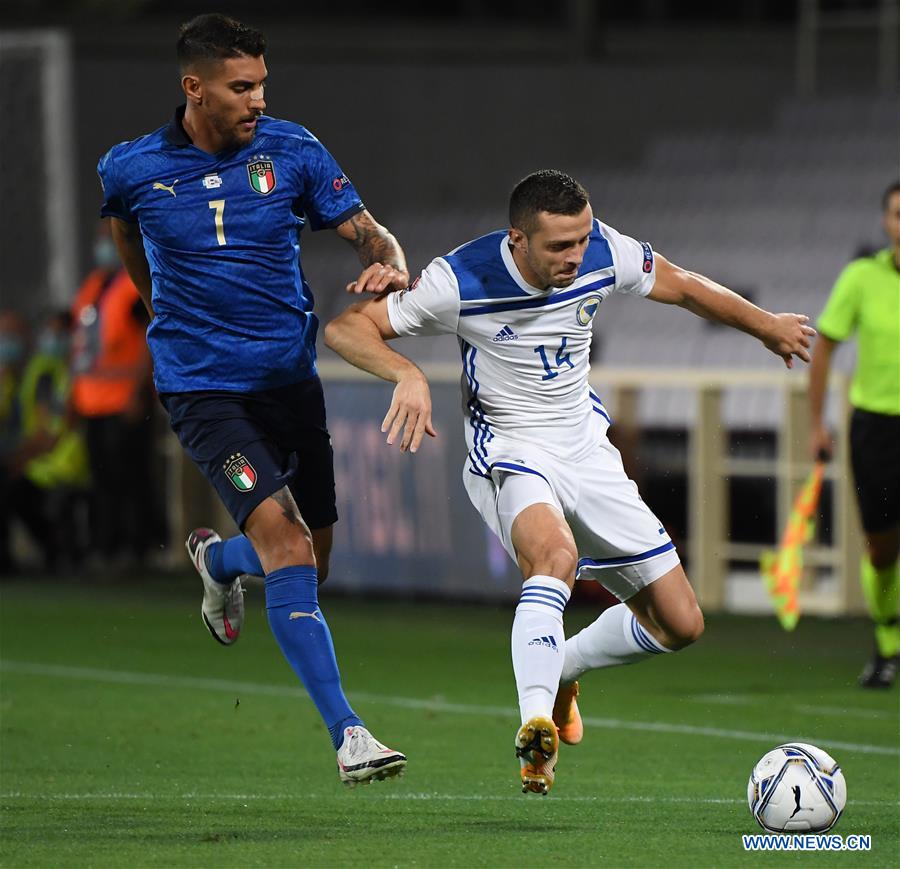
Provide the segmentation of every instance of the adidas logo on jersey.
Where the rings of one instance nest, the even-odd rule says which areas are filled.
[[[492,339],[493,342],[501,342],[518,340],[519,336],[506,324]]]
[[[528,646],[543,646],[551,649],[557,652],[559,651],[555,638],[551,635],[548,636],[536,637],[528,643]]]

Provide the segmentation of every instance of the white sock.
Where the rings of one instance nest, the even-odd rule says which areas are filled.
[[[588,670],[633,663],[655,655],[672,651],[661,645],[638,623],[630,609],[621,603],[604,611],[597,620],[566,641],[564,662],[561,678],[562,683],[572,682]]]
[[[511,640],[512,658],[522,722],[536,716],[550,717],[558,687],[564,658],[565,640],[563,625],[563,613],[570,596],[570,590],[564,581],[548,576],[536,575],[524,581],[512,628]]]

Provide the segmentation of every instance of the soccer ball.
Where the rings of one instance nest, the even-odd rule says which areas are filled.
[[[839,819],[846,803],[846,782],[837,762],[826,752],[812,745],[801,743],[789,743],[779,746],[765,754],[754,767],[748,783],[748,803],[753,816],[762,827],[771,832],[824,832],[831,829]]]

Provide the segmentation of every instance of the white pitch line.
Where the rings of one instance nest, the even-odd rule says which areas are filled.
[[[809,714],[817,714],[841,717],[855,717],[863,719],[879,719],[900,721],[900,713],[854,707],[841,707],[823,706],[812,704],[784,704],[782,708]],[[761,697],[741,694],[697,694],[687,698],[694,702],[719,705],[758,706],[766,701],[765,695]]]
[[[798,704],[789,708],[807,714],[820,714],[838,717],[854,717],[862,719],[883,720],[893,720],[900,723],[900,713],[893,713],[876,710],[871,710],[855,707],[851,707],[844,709],[840,707],[819,706],[814,704]]]
[[[335,795],[302,793],[286,794],[249,794],[187,793],[179,794],[114,792],[102,793],[37,793],[17,792],[0,793],[0,799],[28,799],[66,801],[97,800],[186,800],[213,801],[217,800],[240,801],[284,801],[324,799]],[[407,802],[428,801],[522,801],[522,795],[443,794],[436,792],[402,793],[374,793],[371,788],[366,792],[373,799]],[[600,803],[650,803],[655,802],[717,804],[744,804],[745,800],[734,798],[709,798],[663,797],[655,798],[643,796],[609,798],[596,796],[557,796],[557,801]]]
[[[111,792],[79,793],[30,793],[15,791],[0,794],[0,800],[79,801],[93,800],[124,801],[187,801],[284,802],[333,798],[334,794],[299,793],[287,794],[197,793],[192,792],[179,794]],[[716,798],[656,796],[626,796],[614,797],[592,796],[569,796],[553,793],[552,802],[612,804],[658,803],[705,805],[745,805],[747,800],[740,798]],[[523,795],[447,794],[436,792],[402,793],[391,793],[379,792],[367,789],[367,798],[400,802],[417,802],[426,801],[449,802],[523,802]],[[873,806],[900,805],[900,801],[869,801],[851,800],[852,806]]]
[[[249,682],[197,677],[88,668],[8,660],[2,660],[0,670],[30,675],[99,682],[219,691],[233,695],[250,694],[308,699],[308,695],[299,688]],[[900,748],[842,741],[821,736],[805,737],[799,735],[749,731],[681,724],[587,717],[583,720],[587,726],[623,731],[655,732],[709,737],[760,743],[808,742],[826,746],[828,750],[844,750],[877,755],[900,756]],[[437,699],[421,699],[351,691],[349,696],[358,701],[402,708],[478,716],[491,715],[511,717],[515,714],[511,707],[452,703]]]

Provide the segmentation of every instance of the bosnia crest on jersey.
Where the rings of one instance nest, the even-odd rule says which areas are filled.
[[[258,160],[247,164],[247,168],[250,185],[259,194],[266,195],[272,191],[276,185],[276,180],[273,161],[269,160]]]
[[[601,296],[591,295],[581,301],[578,306],[576,314],[577,322],[582,326],[588,326],[591,322],[597,311],[602,300]]]

